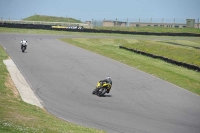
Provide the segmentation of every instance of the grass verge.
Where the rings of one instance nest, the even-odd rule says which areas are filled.
[[[95,129],[89,128],[84,127],[79,125],[73,124],[57,118],[44,110],[36,106],[28,104],[22,101],[15,87],[7,70],[5,65],[3,64],[3,60],[8,58],[8,56],[2,47],[0,45],[0,104],[0,132],[3,133],[36,133],[46,132],[47,133],[102,133],[105,131],[100,131]]]
[[[171,45],[166,43],[155,41],[149,41],[139,40],[139,41],[134,43],[124,42],[122,45],[122,46],[133,49],[156,55],[162,56],[167,58],[182,62],[189,64],[195,65],[200,67],[200,49],[197,49],[185,46]],[[189,44],[188,45],[191,43],[188,41]]]
[[[105,39],[91,38],[93,39],[85,38],[63,38],[59,40],[63,41],[85,49],[91,51],[118,61],[148,73],[153,75],[164,80],[174,84],[194,93],[200,95],[200,73],[170,64],[167,63],[163,61],[156,59],[152,59],[152,58],[133,53],[125,50],[119,49],[119,45],[121,45],[128,41],[127,40],[121,39]],[[129,42],[137,42],[137,40],[133,39],[132,40],[128,39]]]

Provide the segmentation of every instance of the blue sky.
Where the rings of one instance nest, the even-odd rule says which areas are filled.
[[[84,22],[87,20],[103,20],[104,18],[107,20],[114,20],[117,18],[121,21],[126,21],[128,17],[128,21],[139,21],[139,17],[141,21],[150,21],[151,17],[153,21],[162,21],[162,18],[164,18],[164,21],[173,21],[175,17],[177,21],[184,21],[188,18],[196,19],[200,18],[200,0],[0,0],[0,18],[7,19],[20,20],[21,18],[25,18],[31,16],[35,14],[44,15],[64,17],[71,17],[80,20]]]

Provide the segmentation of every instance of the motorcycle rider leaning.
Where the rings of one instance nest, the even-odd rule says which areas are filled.
[[[26,49],[27,47],[27,41],[24,39],[20,42],[21,46],[21,50],[23,46],[24,44]]]
[[[105,82],[111,84],[111,86],[112,88],[112,81],[109,75],[108,77],[107,75],[106,79],[98,81],[101,83]],[[107,89],[107,93],[109,93],[111,89],[111,88],[108,90]]]

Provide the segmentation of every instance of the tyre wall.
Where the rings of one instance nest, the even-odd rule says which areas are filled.
[[[182,62],[181,62],[174,60],[161,56],[156,55],[149,53],[144,52],[142,51],[136,50],[122,46],[119,46],[119,48],[127,50],[133,52],[144,55],[150,57],[157,59],[160,59],[169,63],[180,66],[193,70],[200,72],[200,67],[190,64],[189,64]]]

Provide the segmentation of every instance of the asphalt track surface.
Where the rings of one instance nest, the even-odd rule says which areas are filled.
[[[58,40],[55,38],[68,37],[73,37],[71,36],[47,35],[34,35],[12,34],[0,34],[0,43],[6,50],[9,55],[13,60],[20,70],[36,95],[41,101],[46,110],[60,118],[69,121],[89,127],[93,127],[99,129],[104,130],[110,133],[200,133],[200,97],[183,89],[150,75],[110,59],[74,46]],[[104,97],[98,97],[91,94],[97,82],[101,79],[105,78],[108,75],[112,77],[113,85],[111,92]],[[28,50],[24,53],[21,52],[19,43],[23,37],[28,40]]]

